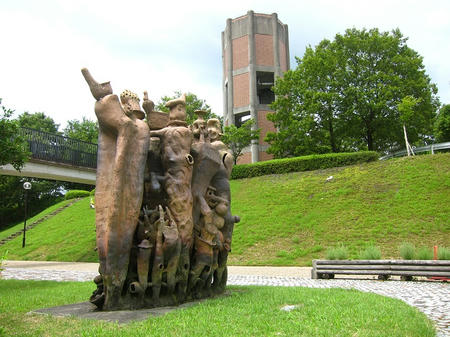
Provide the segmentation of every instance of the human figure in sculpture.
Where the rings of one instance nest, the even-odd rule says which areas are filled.
[[[206,120],[204,118],[205,115],[206,117],[207,111],[203,110],[196,110],[195,113],[196,113],[198,117],[193,123],[190,127],[192,131],[193,135],[193,142],[202,142],[209,141],[208,137],[207,124]]]
[[[91,92],[96,99],[95,110],[99,123],[99,142],[96,187],[96,225],[97,245],[100,265],[99,270],[101,277],[99,281],[99,289],[103,289],[103,293],[94,294],[90,301],[107,310],[117,308],[120,304],[121,296],[127,275],[133,238],[138,221],[143,195],[144,171],[149,143],[149,129],[139,105],[139,98],[128,90],[122,93],[120,101],[117,95],[113,95],[109,82],[100,84],[94,80],[87,69],[81,70],[90,88]]]
[[[193,201],[191,190],[192,171],[194,160],[190,152],[193,139],[192,132],[187,126],[186,120],[185,95],[179,98],[166,103],[166,107],[170,108],[168,126],[160,130],[150,131],[151,137],[160,137],[161,159],[164,172],[164,188],[168,197],[168,207],[177,225],[181,243],[181,251],[177,275],[178,283],[178,294],[181,298],[186,294],[190,263],[190,253],[193,242],[192,236],[193,226],[192,213]]]
[[[231,173],[234,163],[232,154],[228,148],[220,139],[222,135],[220,122],[217,118],[212,118],[207,121],[207,126],[208,136],[211,143],[212,147],[219,151],[220,155],[221,155],[222,161],[228,173],[228,179],[231,175]]]

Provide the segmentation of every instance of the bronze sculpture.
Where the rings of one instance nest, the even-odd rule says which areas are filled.
[[[94,280],[97,287],[90,299],[98,308],[105,310],[129,309],[167,305],[173,305],[197,298],[202,298],[224,292],[227,277],[226,266],[234,224],[239,221],[239,217],[231,215],[229,179],[233,162],[226,146],[220,140],[220,122],[216,120],[204,121],[204,111],[196,111],[198,118],[191,127],[186,124],[185,96],[169,101],[166,105],[170,110],[169,114],[154,111],[154,105],[144,91],[143,112],[140,108],[138,96],[128,91],[121,93],[120,100],[113,93],[109,82],[100,84],[93,79],[86,68],[82,72],[96,101],[95,111],[99,121],[99,149],[96,192],[96,213],[97,245],[100,263],[99,274]]]

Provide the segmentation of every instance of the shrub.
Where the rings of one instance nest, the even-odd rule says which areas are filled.
[[[95,187],[94,189],[90,191],[90,196],[94,196],[95,194]]]
[[[377,260],[381,259],[381,251],[378,247],[372,246],[370,246],[360,253],[360,259],[367,260]]]
[[[278,159],[250,164],[246,164],[234,166],[231,176],[231,179],[236,179],[247,178],[271,174],[280,174],[284,173],[306,171],[336,167],[349,165],[366,162],[374,161],[378,159],[378,155],[376,152],[368,151],[363,152],[345,153],[333,153],[317,155],[313,155],[291,158]]]
[[[326,258],[329,260],[346,260],[348,257],[348,252],[347,248],[342,245],[341,246],[333,248],[328,250],[326,254]]]
[[[400,252],[400,256],[405,260],[413,260],[415,257],[415,248],[413,244],[409,243],[403,243],[399,248]]]
[[[79,190],[69,190],[65,195],[65,200],[73,199],[75,198],[86,197],[90,195],[90,193],[89,191]]]
[[[450,247],[439,247],[438,250],[438,259],[441,260],[450,260]]]
[[[416,257],[417,259],[422,260],[432,260],[433,258],[433,251],[429,248],[425,247],[421,247],[418,251]]]

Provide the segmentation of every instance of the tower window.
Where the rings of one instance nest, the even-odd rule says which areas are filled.
[[[275,96],[272,90],[274,83],[274,72],[256,72],[257,92],[258,100],[259,104],[271,104],[275,100]]]
[[[251,118],[250,112],[244,112],[235,115],[235,123],[236,127],[240,127],[247,121]]]

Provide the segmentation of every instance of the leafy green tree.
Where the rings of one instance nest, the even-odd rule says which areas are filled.
[[[198,98],[195,94],[188,92],[190,93],[186,93],[186,112],[187,116],[186,121],[188,124],[192,124],[197,118],[194,112],[197,110],[202,110],[207,111],[205,118],[206,120],[212,118],[219,118],[218,116],[211,112],[211,108],[206,102],[205,100]],[[182,95],[182,91],[175,91],[172,96],[163,96],[155,107],[155,110],[160,111],[168,112],[170,110],[164,106],[169,101],[178,98]]]
[[[29,153],[27,145],[23,137],[20,137],[19,132],[19,125],[17,121],[10,119],[14,111],[9,109],[2,105],[2,99],[0,98],[1,113],[0,122],[0,165],[11,164],[16,170],[20,170],[23,166],[25,162],[29,157]]]
[[[92,121],[83,116],[81,121],[75,119],[73,120],[69,120],[66,127],[63,132],[64,136],[75,139],[81,140],[87,142],[94,143],[98,143],[98,122]]]
[[[254,121],[251,119],[242,124],[239,128],[233,124],[224,128],[224,132],[221,139],[229,148],[232,152],[235,165],[237,163],[237,159],[241,156],[243,151],[245,147],[249,146],[253,140],[258,140],[260,133],[260,129],[252,129],[253,124],[254,126]]]
[[[445,104],[447,105],[443,105],[438,114],[435,121],[434,128],[434,135],[437,142],[445,142],[450,141],[450,104]]]
[[[59,130],[58,132],[59,126],[51,117],[47,116],[42,112],[38,112],[31,114],[29,112],[25,112],[18,116],[18,122],[21,127],[25,127],[34,129],[55,134],[60,134]]]
[[[297,58],[297,69],[286,72],[283,78],[278,79],[273,89],[277,97],[271,107],[278,112],[269,116],[279,131],[275,133],[269,133],[266,139],[271,145],[268,151],[279,157],[312,153],[351,151],[366,149],[380,151],[401,146],[403,140],[402,121],[398,108],[399,103],[408,95],[417,101],[408,117],[408,135],[412,144],[429,139],[432,132],[432,122],[439,103],[436,95],[437,89],[425,72],[422,58],[418,53],[407,46],[406,40],[398,29],[391,32],[380,32],[376,29],[367,30],[347,29],[344,35],[336,34],[334,41],[322,40],[316,48],[308,47],[303,58]]]

